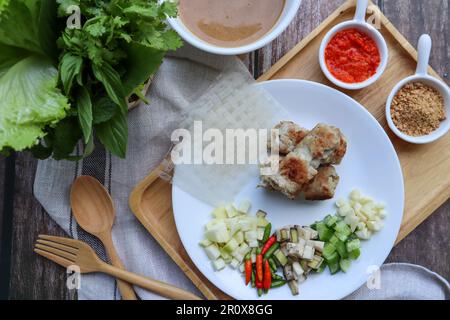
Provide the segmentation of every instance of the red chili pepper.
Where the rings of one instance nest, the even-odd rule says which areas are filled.
[[[262,283],[263,279],[263,255],[259,252],[256,257],[256,279],[258,279],[258,281]]]
[[[274,235],[270,237],[265,244],[262,250],[262,254],[264,255],[276,241],[277,239],[275,235]]]
[[[246,281],[246,285],[248,285],[251,280],[252,270],[252,264],[251,259],[247,259],[245,262],[245,267]]]
[[[265,260],[264,269],[264,276],[263,287],[265,290],[269,290],[271,286],[272,275],[271,272],[270,265],[268,260]]]
[[[255,285],[257,289],[263,289],[263,283],[262,281],[258,281],[258,279],[255,280]]]

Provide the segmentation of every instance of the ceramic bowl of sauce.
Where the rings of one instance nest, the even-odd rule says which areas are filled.
[[[344,89],[352,90],[356,90],[364,88],[374,83],[383,73],[387,65],[388,59],[388,51],[386,42],[380,32],[371,25],[365,21],[366,12],[368,4],[368,0],[358,0],[354,19],[339,24],[334,27],[327,33],[322,41],[319,53],[319,59],[321,68],[325,76],[335,85]]]
[[[178,17],[168,19],[170,24],[186,42],[204,51],[216,54],[227,55],[233,55],[247,53],[258,49],[271,42],[286,29],[295,16],[302,1],[300,0],[185,0],[178,0]]]

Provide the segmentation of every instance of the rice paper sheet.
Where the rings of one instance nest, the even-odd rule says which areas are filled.
[[[278,122],[288,118],[286,110],[266,91],[251,78],[247,69],[230,71],[222,74],[204,94],[190,106],[189,111],[184,115],[179,127],[188,130],[192,138],[190,142],[191,148],[191,164],[174,164],[173,184],[205,203],[216,206],[232,202],[239,193],[253,180],[259,175],[259,163],[250,163],[251,155],[250,150],[258,150],[258,161],[267,144],[267,135],[260,136],[260,129],[265,129],[266,134],[270,135],[270,130]],[[254,132],[258,132],[258,140],[246,139],[245,164],[237,164],[238,159],[234,158],[234,164],[227,164],[227,159],[230,160],[236,153],[238,144],[235,139],[234,149],[226,145],[226,139],[227,129],[240,129],[245,131],[250,128]],[[218,163],[210,164],[202,163],[202,152],[195,152],[195,148],[203,150],[209,145],[210,150],[213,142],[216,151],[207,154],[217,155],[222,150],[224,164]],[[202,136],[195,131],[196,124],[197,128],[200,120],[203,134],[210,129],[218,129],[224,138],[222,144],[212,137],[209,141],[202,141]],[[167,171],[162,173],[162,178],[167,178]],[[167,169],[171,169],[171,163],[167,161]],[[177,143],[173,148],[177,149]],[[176,162],[172,155],[172,160]]]

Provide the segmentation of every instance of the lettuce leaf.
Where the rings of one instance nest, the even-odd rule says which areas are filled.
[[[69,107],[68,100],[57,87],[58,73],[49,50],[51,17],[46,10],[52,7],[49,0],[0,0],[0,150],[11,148],[18,151],[34,146],[45,134],[45,127],[53,126],[66,116],[66,111]],[[43,37],[47,39],[46,44],[40,42]]]
[[[0,149],[6,147],[10,147],[17,151],[20,151],[36,144],[37,139],[44,137],[44,128],[49,125],[54,125],[66,116],[65,110],[69,108],[68,100],[57,88],[57,71],[48,59],[42,56],[35,55],[31,55],[14,63],[7,71],[4,70],[0,76]]]

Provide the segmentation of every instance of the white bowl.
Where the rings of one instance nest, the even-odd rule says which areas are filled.
[[[280,17],[274,27],[265,35],[258,40],[245,46],[235,47],[222,47],[211,44],[201,39],[192,33],[183,23],[180,18],[169,18],[168,21],[172,28],[188,43],[204,51],[215,54],[226,55],[235,55],[242,54],[254,51],[266,45],[272,41],[285,30],[294,18],[301,4],[302,0],[286,0],[286,2]]]
[[[428,64],[432,45],[431,38],[427,35],[422,35],[419,40],[418,53],[418,64],[416,74],[406,78],[401,81],[394,87],[387,100],[385,113],[388,124],[391,130],[400,138],[408,142],[416,144],[424,144],[433,142],[447,134],[450,128],[450,90],[446,84],[434,78],[427,74]],[[400,89],[410,82],[421,82],[437,90],[443,97],[446,110],[446,119],[440,123],[439,128],[427,135],[421,136],[410,136],[404,133],[397,128],[392,120],[391,109],[392,100]]]
[[[326,77],[337,86],[345,89],[356,90],[364,88],[372,84],[379,79],[385,70],[388,60],[388,50],[386,42],[380,32],[371,25],[365,22],[365,17],[368,1],[366,0],[359,0],[358,3],[354,20],[341,23],[334,27],[327,33],[322,41],[319,52],[319,60],[321,68]],[[366,34],[374,40],[379,50],[381,60],[375,74],[371,77],[363,82],[355,83],[348,83],[341,81],[333,76],[326,65],[325,56],[325,50],[328,44],[337,33],[345,29],[349,29],[350,28],[354,28]]]

